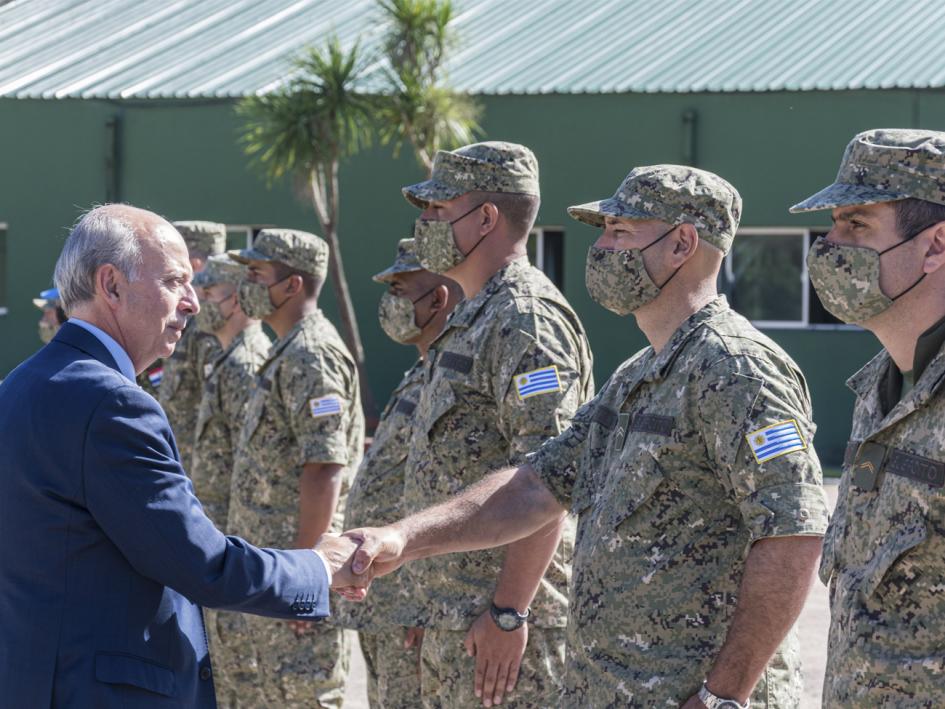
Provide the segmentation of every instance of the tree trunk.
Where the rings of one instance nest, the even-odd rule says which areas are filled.
[[[339,211],[337,169],[337,162],[331,168],[330,175],[323,175],[323,184],[319,185],[320,180],[314,175],[312,182],[313,197],[321,189],[321,194],[315,198],[315,210],[319,217],[324,235],[330,247],[329,260],[329,270],[341,320],[342,335],[355,360],[359,378],[362,406],[369,431],[373,431],[378,421],[378,413],[376,404],[367,374],[364,350],[345,272],[339,243],[337,226]]]

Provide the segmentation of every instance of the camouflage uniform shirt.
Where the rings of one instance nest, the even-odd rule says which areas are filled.
[[[893,406],[884,405],[883,382],[894,363],[884,350],[847,382],[857,395],[851,437],[838,496],[837,508],[825,539],[820,578],[830,585],[831,616],[824,707],[942,707],[945,703],[945,486],[945,350],[943,346],[924,369],[912,390]]]
[[[195,433],[193,463],[190,472],[197,495],[211,520],[220,528],[225,528],[233,462],[247,401],[257,371],[266,358],[271,343],[259,323],[252,323],[234,339],[216,360],[205,365],[206,380],[199,407]]]
[[[560,434],[580,405],[593,395],[591,354],[581,323],[564,298],[542,273],[521,257],[495,274],[472,299],[460,303],[430,350],[424,368],[424,384],[414,416],[414,427],[405,480],[405,506],[408,513],[440,502],[495,470],[524,461],[524,455],[548,438]],[[423,560],[406,566],[415,593],[424,595],[424,617],[401,619],[403,625],[424,624],[444,630],[466,630],[476,617],[488,610],[504,556],[503,548]],[[566,536],[542,581],[532,606],[533,622],[538,627],[560,627],[565,624],[571,541]],[[553,391],[531,395],[521,378],[542,372]]]
[[[273,344],[268,357],[260,369],[249,401],[235,457],[227,524],[228,533],[241,534],[272,546],[287,548],[294,544],[298,527],[299,481],[302,468],[307,462],[344,465],[341,497],[332,524],[332,531],[341,531],[345,494],[362,455],[364,427],[355,362],[334,327],[319,310],[305,316],[290,332]]]
[[[410,439],[412,418],[418,401],[423,379],[423,364],[419,360],[406,374],[393,393],[382,414],[372,442],[360,466],[348,496],[344,529],[391,524],[403,517],[404,474]],[[399,570],[392,575],[375,580],[366,599],[361,602],[346,602],[339,599],[335,605],[334,620],[348,628],[376,632],[396,626],[393,616],[412,612],[403,610],[405,605],[414,605],[414,595],[401,579]]]
[[[567,706],[677,706],[698,691],[723,642],[735,608],[749,544],[761,538],[788,535],[821,535],[826,528],[828,516],[819,463],[810,443],[814,428],[806,382],[788,355],[734,312],[720,296],[685,321],[658,354],[648,347],[620,366],[593,401],[580,408],[570,429],[529,456],[529,462],[562,505],[579,514],[568,627]],[[752,706],[797,706],[800,689],[797,637],[791,633],[773,658],[752,697]],[[799,449],[758,464],[745,435],[788,420],[799,429]]]
[[[223,351],[218,340],[213,335],[201,332],[191,323],[185,330],[172,355],[164,361],[162,381],[157,389],[159,401],[167,416],[176,440],[184,468],[189,471],[192,463],[193,445],[198,411],[205,378],[204,367],[215,359]]]

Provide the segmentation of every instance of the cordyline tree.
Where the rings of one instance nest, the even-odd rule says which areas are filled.
[[[439,149],[449,149],[470,143],[479,131],[478,120],[481,108],[467,95],[458,93],[445,86],[444,62],[456,39],[448,26],[454,15],[450,0],[378,0],[386,31],[382,40],[387,62],[385,76],[388,87],[379,112],[379,131],[382,142],[393,144],[395,156],[405,142],[410,145],[418,161],[430,173],[435,152]]]
[[[357,363],[363,407],[368,418],[376,416],[376,407],[366,374],[364,351],[339,248],[340,195],[338,174],[341,162],[372,142],[377,98],[362,90],[366,66],[358,43],[345,53],[337,37],[331,37],[323,49],[307,48],[295,62],[295,71],[284,87],[267,94],[247,97],[237,105],[237,112],[244,122],[241,140],[246,151],[262,171],[270,185],[283,176],[291,176],[304,186],[330,248],[329,269],[342,323],[342,333]]]
[[[367,377],[364,351],[343,265],[339,241],[340,196],[338,174],[342,161],[370,145],[376,132],[384,143],[392,143],[396,154],[404,141],[410,144],[419,162],[429,172],[435,150],[470,143],[477,129],[478,107],[467,97],[442,86],[443,62],[452,40],[448,28],[453,8],[448,0],[378,0],[386,28],[383,45],[387,60],[383,75],[386,85],[380,93],[370,94],[364,85],[370,63],[357,43],[346,53],[336,36],[328,39],[324,48],[307,48],[296,61],[292,77],[284,86],[268,94],[247,97],[236,106],[243,125],[241,141],[245,150],[270,184],[287,175],[304,186],[330,248],[329,270],[340,313],[343,335],[357,363],[364,410],[368,419],[375,419],[377,408]]]

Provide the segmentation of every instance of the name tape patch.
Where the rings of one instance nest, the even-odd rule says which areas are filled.
[[[560,382],[556,366],[552,365],[521,374],[515,375],[514,379],[518,395],[523,400],[537,395],[557,392],[561,390]]]
[[[746,439],[757,462],[762,463],[785,454],[806,449],[807,445],[804,441],[795,420],[791,419],[772,424],[747,434]]]
[[[319,418],[321,417],[340,414],[342,410],[341,400],[336,396],[332,395],[309,400],[310,411],[313,418]]]

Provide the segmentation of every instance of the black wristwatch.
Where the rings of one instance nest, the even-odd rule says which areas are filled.
[[[491,617],[498,628],[504,631],[510,632],[518,629],[526,622],[530,614],[530,610],[526,609],[525,614],[520,614],[515,608],[499,608],[492,602],[490,610]]]

